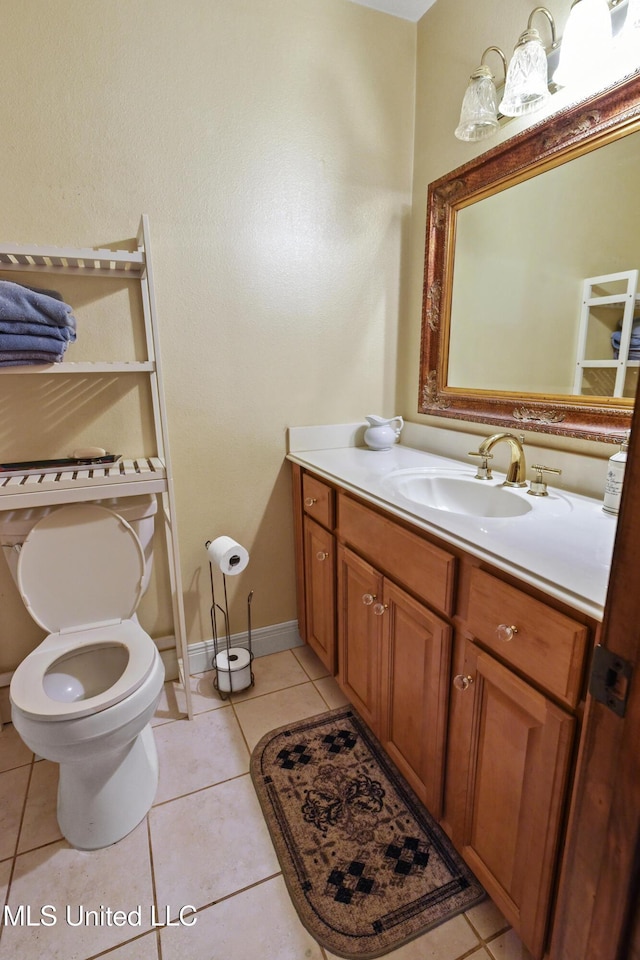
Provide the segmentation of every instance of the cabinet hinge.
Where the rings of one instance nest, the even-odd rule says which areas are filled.
[[[601,645],[596,645],[594,652],[593,664],[590,679],[589,692],[595,699],[605,705],[619,716],[623,717],[625,713],[632,670],[632,666],[630,662],[611,652]]]

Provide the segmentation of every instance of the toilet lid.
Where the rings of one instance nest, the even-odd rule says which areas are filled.
[[[131,526],[111,510],[91,503],[69,504],[55,510],[35,524],[22,546],[17,564],[17,577],[20,593],[31,616],[38,624],[51,633],[105,623],[113,623],[128,619],[132,616],[138,604],[142,590],[145,565],[143,549]]]

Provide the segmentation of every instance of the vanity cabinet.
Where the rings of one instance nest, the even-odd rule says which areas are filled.
[[[304,591],[308,642],[318,651],[318,623],[333,623],[331,608],[322,614],[316,609],[320,603],[332,604],[330,584],[320,588],[310,558],[322,550],[336,549],[335,581],[337,648],[334,663],[340,687],[377,737],[409,784],[442,826],[536,960],[543,956],[551,919],[554,888],[562,850],[588,658],[598,625],[585,615],[434,536],[332,484],[294,466],[299,503],[298,529],[305,529],[304,550],[298,545],[300,589]],[[309,504],[304,507],[302,492],[308,491]]]
[[[441,815],[451,631],[448,624],[348,548],[340,546],[338,551],[339,645],[339,665],[338,680],[343,691],[376,735],[404,777],[435,817]]]
[[[455,709],[449,746],[448,785],[449,803],[458,803],[451,840],[535,957],[543,954],[576,723],[576,719],[472,642],[464,639],[462,671],[453,677]]]
[[[338,624],[339,658],[338,679],[343,691],[373,730],[403,775],[434,816],[441,815],[451,636],[450,623],[437,613],[450,614],[453,604],[456,561],[451,554],[393,520],[340,491],[338,498],[337,534],[340,541],[338,572],[339,619]]]

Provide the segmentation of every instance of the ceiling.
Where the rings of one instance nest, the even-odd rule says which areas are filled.
[[[352,2],[411,21],[416,22],[421,18],[428,8],[434,4],[437,0],[352,0]]]

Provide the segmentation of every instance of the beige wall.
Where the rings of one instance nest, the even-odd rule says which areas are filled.
[[[203,542],[224,532],[248,546],[253,557],[232,608],[231,629],[244,630],[245,592],[252,587],[254,627],[295,619],[290,483],[284,458],[286,426],[360,419],[369,411],[392,411],[394,402],[402,240],[411,200],[416,25],[342,0],[114,0],[24,0],[3,10],[1,76],[0,203],[4,241],[80,246],[105,245],[135,235],[141,211],[150,215],[189,639],[191,643],[210,636],[208,567]],[[138,389],[107,384],[98,399],[71,406],[61,394],[33,393],[34,378],[27,378],[30,398],[5,376],[1,386],[16,409],[28,403],[30,430],[12,431],[6,416],[0,438],[1,459],[56,455],[88,441],[135,456],[142,440],[131,425],[139,404]],[[3,563],[0,567],[2,618],[0,672],[15,666],[42,634],[26,616]],[[96,303],[96,290],[67,290],[82,326],[104,316],[101,351],[119,356],[122,333],[109,323],[129,294],[123,289]],[[164,632],[167,613],[147,599],[144,621],[154,634]]]

